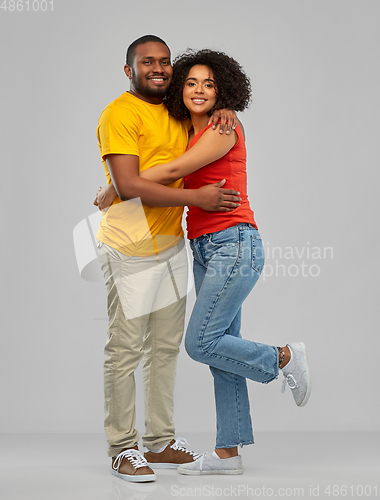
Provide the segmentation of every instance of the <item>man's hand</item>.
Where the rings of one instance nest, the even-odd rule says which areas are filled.
[[[225,189],[221,187],[226,183],[225,179],[216,183],[207,185],[202,187],[197,190],[198,201],[197,206],[206,211],[215,211],[230,212],[240,205],[241,198],[238,196],[240,193],[231,189]]]
[[[220,134],[223,134],[227,124],[226,133],[228,136],[231,132],[231,131],[236,129],[238,122],[237,116],[234,110],[224,109],[216,110],[210,118],[208,122],[208,126],[212,123],[213,127],[211,127],[215,130],[220,118],[220,126],[219,130]]]
[[[99,210],[103,210],[111,206],[114,200],[117,196],[117,194],[113,185],[114,184],[110,184],[104,187],[100,187],[96,194],[95,199],[93,203],[96,206],[98,206]]]

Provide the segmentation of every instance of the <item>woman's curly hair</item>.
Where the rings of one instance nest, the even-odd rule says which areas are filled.
[[[167,107],[170,114],[176,118],[181,120],[190,118],[190,114],[183,102],[183,90],[186,78],[191,68],[196,65],[203,65],[208,67],[212,72],[216,87],[217,100],[214,107],[209,113],[210,117],[215,110],[227,108],[237,111],[242,111],[250,105],[251,97],[251,85],[249,79],[238,62],[226,54],[222,52],[206,49],[195,51],[192,49],[188,49],[185,53],[175,58],[173,65],[173,77],[171,85],[168,92],[164,98],[164,102]]]

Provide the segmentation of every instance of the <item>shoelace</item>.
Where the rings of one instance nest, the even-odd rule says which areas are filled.
[[[284,393],[286,388],[287,383],[292,390],[298,388],[298,384],[296,380],[292,374],[288,374],[286,377],[284,374],[284,377],[281,392]]]
[[[198,460],[197,459],[202,456],[184,447],[186,446],[190,446],[186,439],[181,437],[180,437],[176,439],[175,443],[172,444],[171,447],[174,450],[178,450],[189,454],[193,456],[194,460]]]
[[[203,471],[203,462],[205,454],[204,452],[203,454],[198,456],[200,456],[200,471]]]
[[[132,449],[128,449],[130,450],[125,450],[118,454],[112,466],[114,470],[118,471],[119,468],[123,459],[124,458],[128,459],[132,465],[135,469],[143,467],[148,466],[146,459],[144,458],[138,450]]]

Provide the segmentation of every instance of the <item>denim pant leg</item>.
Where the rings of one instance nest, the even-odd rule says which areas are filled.
[[[216,448],[229,448],[239,445],[248,445],[254,442],[249,399],[246,378],[214,367],[210,366],[210,370],[214,378],[214,389],[217,421]],[[230,326],[224,334],[240,337],[241,319],[241,308]]]
[[[227,448],[236,446],[236,443],[243,445],[253,444],[253,434],[248,393],[246,379],[238,375],[224,371],[211,366],[209,367],[214,379],[214,390],[217,420],[216,448]],[[193,268],[195,288],[197,297],[207,270],[207,268],[201,264],[194,258]],[[224,333],[240,337],[241,317],[241,307],[227,331]],[[229,408],[229,412],[224,411],[227,405]],[[231,418],[235,421],[234,425],[231,425]]]
[[[236,417],[242,409],[239,405],[240,398],[236,398],[236,393],[243,395],[246,389],[237,387],[234,391],[235,397],[233,401],[224,389],[225,380],[217,370],[243,378],[249,378],[256,381],[266,383],[278,377],[278,355],[276,347],[244,340],[240,336],[240,317],[235,329],[234,319],[239,313],[243,302],[259,278],[264,260],[262,244],[258,231],[245,223],[219,232],[203,236],[192,241],[191,244],[197,264],[193,273],[198,273],[199,265],[205,267],[204,275],[190,320],[186,336],[185,347],[191,357],[216,369],[213,374],[216,387],[216,397],[218,398],[217,417],[224,430],[237,425]],[[222,431],[218,436],[218,447],[230,447],[245,443],[240,439],[234,441]],[[244,427],[249,426],[245,422]]]

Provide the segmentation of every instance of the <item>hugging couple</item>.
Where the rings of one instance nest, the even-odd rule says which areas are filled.
[[[134,41],[128,48],[124,70],[131,88],[108,105],[100,116],[97,133],[100,152],[107,179],[107,186],[98,190],[94,203],[102,210],[102,219],[97,236],[97,249],[106,284],[109,321],[104,362],[105,424],[112,473],[124,480],[135,482],[154,481],[156,468],[177,468],[178,473],[192,475],[215,474],[240,474],[244,471],[237,447],[254,443],[246,379],[267,383],[277,378],[281,369],[298,407],[305,406],[310,395],[311,385],[305,345],[299,341],[279,347],[244,340],[241,335],[241,306],[260,277],[264,264],[263,244],[247,196],[246,152],[244,129],[234,112],[246,109],[251,99],[250,81],[236,60],[223,53],[211,50],[188,51],[176,58],[172,66],[170,49],[162,39],[151,34]],[[214,381],[217,429],[215,450],[199,455],[190,450],[185,439],[175,437],[173,418],[173,397],[177,358],[183,334],[187,291],[187,260],[181,221],[184,206],[188,206],[187,219],[187,234],[193,254],[193,266],[196,300],[185,335],[185,350],[195,361],[209,365]],[[135,428],[135,370],[142,359],[145,411],[144,454],[140,453],[138,446],[140,436]]]

